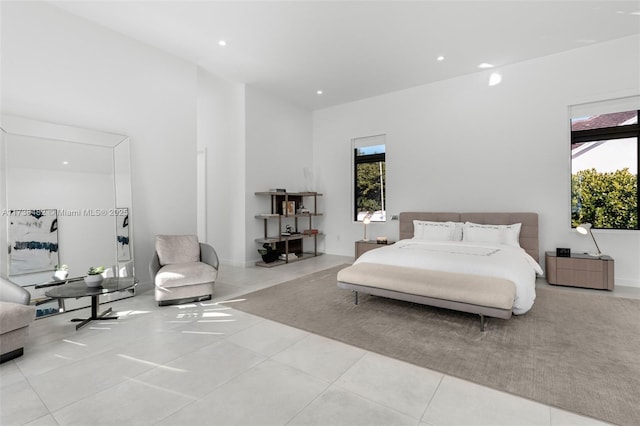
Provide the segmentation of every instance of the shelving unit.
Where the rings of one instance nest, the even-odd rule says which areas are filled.
[[[313,227],[313,218],[323,215],[317,211],[317,198],[323,194],[315,192],[256,192],[255,196],[270,196],[270,212],[258,214],[254,217],[263,220],[264,226],[263,237],[254,240],[261,245],[267,243],[277,250],[279,255],[285,253],[286,259],[267,263],[263,261],[256,262],[256,266],[273,267],[318,256],[317,245],[318,236],[323,234]],[[307,239],[313,239],[313,252],[303,252],[303,241]],[[291,227],[292,233],[285,236],[287,225]],[[295,253],[296,259],[289,259],[290,253]],[[312,208],[308,208],[305,203],[312,203]],[[302,206],[306,207],[304,212],[299,212]]]

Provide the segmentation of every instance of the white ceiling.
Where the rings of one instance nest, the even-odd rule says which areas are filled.
[[[505,65],[640,33],[640,1],[588,1],[512,0],[490,1],[267,1],[147,1],[50,1],[56,6],[199,65],[220,77],[249,84],[310,109],[317,109],[475,72],[489,73],[476,67],[484,61],[500,67]],[[218,40],[225,40],[228,46],[220,47]],[[446,57],[443,61],[436,61],[439,55]]]

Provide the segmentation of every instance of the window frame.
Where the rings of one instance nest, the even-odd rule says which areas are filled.
[[[358,178],[358,165],[364,164],[384,162],[383,195],[385,201],[386,201],[386,155],[387,143],[385,133],[370,137],[383,137],[384,141],[381,143],[376,142],[369,145],[365,145],[360,147],[356,146],[356,141],[368,139],[369,137],[356,138],[352,139],[353,171],[352,175],[353,179],[352,184],[353,222],[361,222],[363,221],[358,219],[358,206],[357,202],[358,194],[357,188]],[[358,155],[358,151],[367,146],[375,146],[378,145],[384,145],[385,149],[385,152],[365,155]],[[386,207],[386,202],[383,203],[385,213],[383,220],[375,220],[375,222],[387,222]]]
[[[634,231],[640,230],[640,110],[631,109],[627,111],[636,111],[638,119],[638,123],[619,126],[605,127],[593,129],[575,130],[571,129],[571,119],[570,122],[571,135],[570,140],[570,150],[574,144],[630,138],[636,138],[637,147],[636,152],[637,156],[636,161],[637,168],[636,179],[637,200],[636,207],[636,214],[638,221],[636,228],[597,228],[594,223],[594,229],[625,231],[629,230]],[[572,229],[574,228],[571,216],[573,212],[571,210],[570,217],[570,221]],[[573,197],[573,189],[571,189],[571,194],[570,201]],[[573,164],[573,158],[570,163]],[[610,112],[611,114],[616,112]]]

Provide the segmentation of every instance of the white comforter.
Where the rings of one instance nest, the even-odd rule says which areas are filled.
[[[448,272],[463,273],[504,278],[514,282],[516,289],[516,295],[513,307],[513,314],[524,314],[532,307],[536,296],[535,289],[536,274],[542,275],[543,271],[540,266],[524,249],[500,244],[469,243],[460,241],[432,242],[421,240],[407,239],[388,246],[366,252],[357,259],[355,263],[367,262],[420,268]]]

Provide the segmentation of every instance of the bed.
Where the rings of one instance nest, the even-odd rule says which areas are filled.
[[[356,305],[359,292],[433,306],[479,314],[481,330],[485,329],[485,316],[505,319],[526,313],[533,305],[535,298],[535,277],[543,273],[539,264],[538,213],[519,212],[479,213],[431,212],[402,212],[399,217],[399,241],[395,244],[368,251],[357,259],[354,264],[340,271],[337,277],[338,287],[353,291]]]

